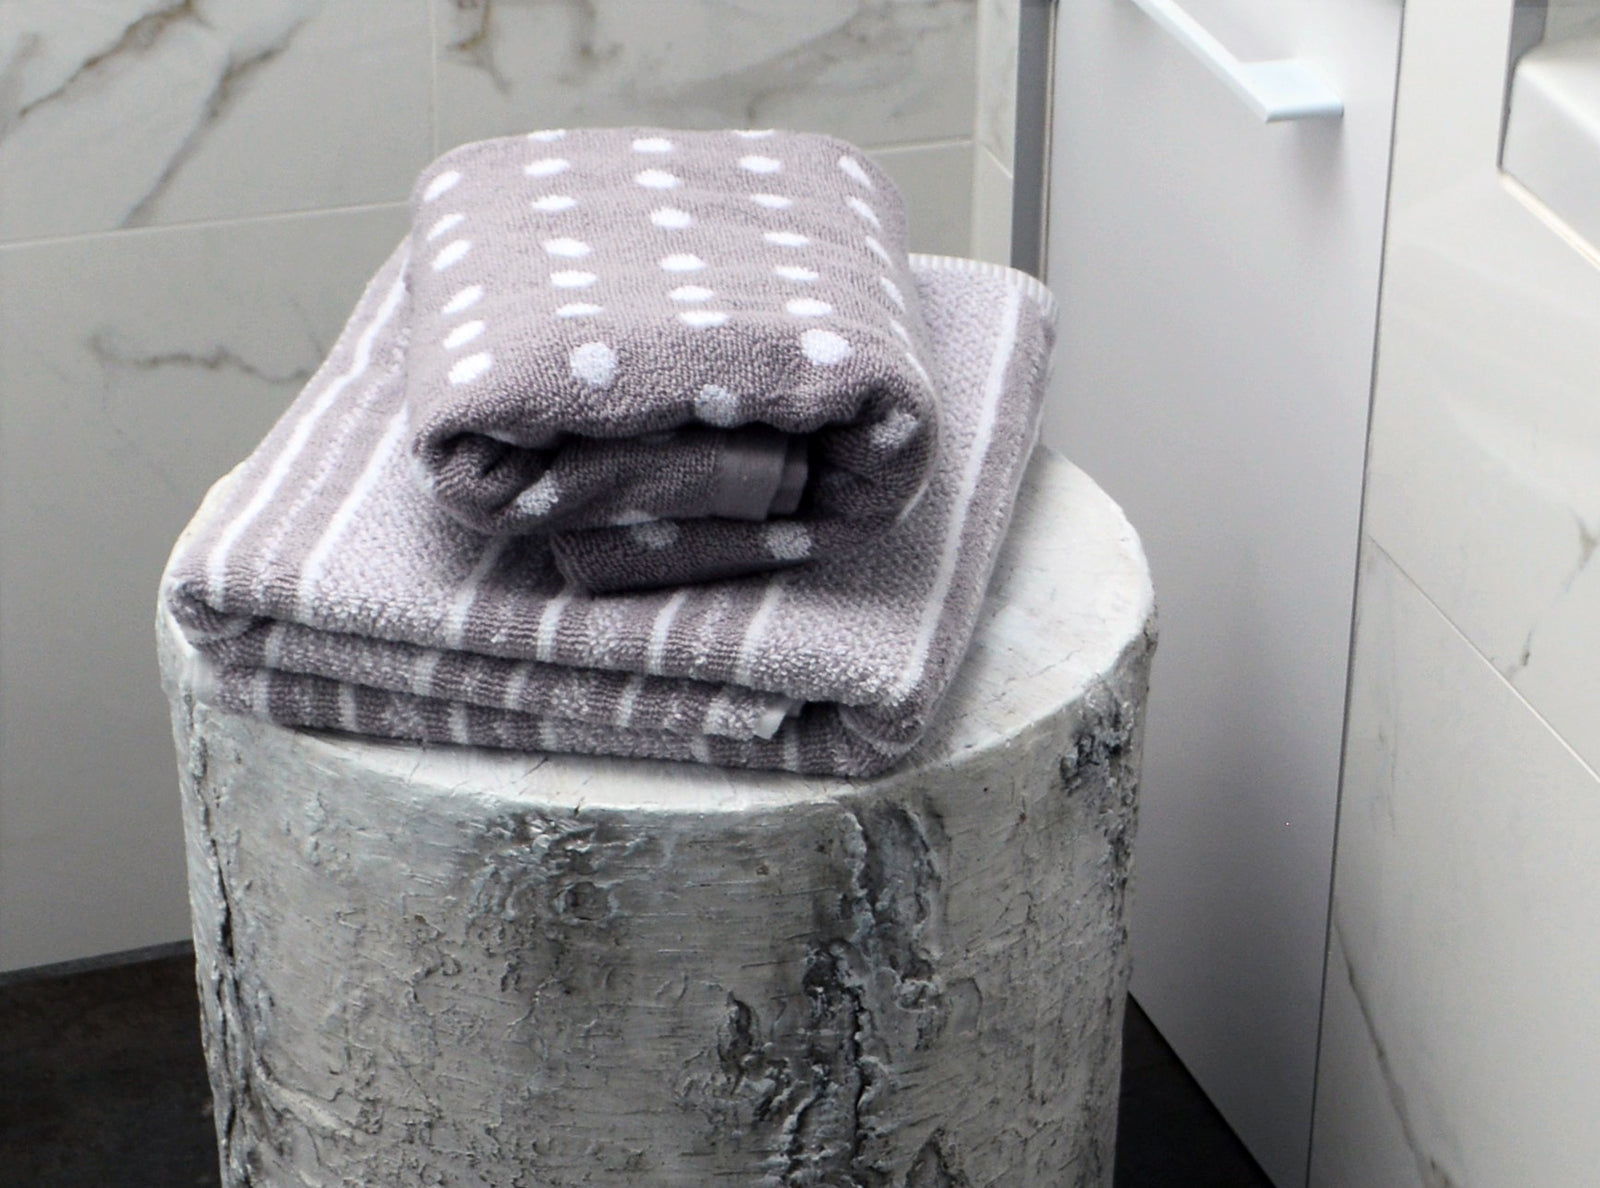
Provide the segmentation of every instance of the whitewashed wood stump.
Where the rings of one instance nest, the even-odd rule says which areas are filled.
[[[203,1024],[225,1183],[230,1186],[739,1188],[1059,1188],[1110,1185],[1128,957],[1125,920],[1142,711],[1153,638],[1153,601],[1141,546],[1117,507],[1082,473],[1043,450],[1034,457],[974,646],[935,728],[901,769],[873,781],[839,781],[661,763],[398,745],[281,728],[197,704],[186,675],[195,658],[165,618],[159,636],[180,761]]]

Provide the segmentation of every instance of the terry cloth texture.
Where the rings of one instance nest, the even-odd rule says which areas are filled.
[[[326,362],[254,453],[211,493],[169,562],[163,597],[200,657],[197,694],[213,705],[287,724],[403,739],[544,751],[641,756],[851,776],[875,775],[906,753],[921,735],[965,652],[1036,432],[1054,316],[1054,300],[1038,281],[999,266],[939,257],[912,257],[913,277],[931,333],[944,410],[938,457],[924,498],[870,550],[816,565],[648,593],[592,596],[564,582],[541,535],[487,536],[444,513],[413,481],[400,328],[408,324],[407,245],[402,245],[373,279]],[[792,527],[771,525],[777,547]]]
[[[412,195],[411,329],[405,383],[423,488],[462,523],[483,533],[548,533],[566,578],[593,592],[657,587],[779,568],[848,552],[882,535],[922,493],[937,451],[937,402],[924,323],[908,270],[904,204],[889,177],[849,143],[817,134],[636,129],[548,131],[473,143],[451,151],[422,172]]]

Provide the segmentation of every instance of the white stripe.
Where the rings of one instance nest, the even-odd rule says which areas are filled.
[[[251,684],[250,701],[252,712],[258,716],[270,717],[271,671],[263,668],[256,671]]]
[[[643,676],[636,674],[629,677],[623,688],[614,717],[614,724],[619,728],[625,728],[630,725],[636,702],[644,680]]]
[[[476,599],[482,583],[498,562],[510,542],[510,537],[501,537],[488,545],[473,569],[458,589],[446,618],[444,628],[445,638],[449,647],[458,648],[462,644],[469,612]]]
[[[239,515],[233,518],[219,538],[209,561],[208,578],[214,592],[223,588],[229,554],[247,527],[274,498],[319,421],[348,386],[363,375],[371,363],[373,342],[399,308],[405,293],[406,260],[402,259],[396,281],[386,295],[372,323],[359,337],[349,369],[331,382],[297,424],[254,496]]]
[[[786,578],[781,576],[769,580],[761,600],[744,633],[736,659],[733,674],[734,683],[748,687],[752,678],[751,668],[754,661],[757,647],[765,639],[765,631],[780,598]]]
[[[316,585],[331,554],[360,511],[369,494],[375,489],[392,453],[398,447],[407,427],[406,411],[403,407],[393,416],[360,474],[329,521],[327,527],[304,561],[301,569],[295,614],[303,621],[309,622],[315,605]]]
[[[523,692],[532,676],[533,668],[531,662],[524,662],[517,665],[502,695],[502,704],[504,708],[521,711],[519,705]]]
[[[782,732],[783,764],[786,769],[795,772],[800,770],[801,764],[798,723],[790,723]]]
[[[263,651],[262,667],[269,669],[280,669],[282,665],[282,651],[286,626],[281,622],[274,622],[268,629],[267,635]]]
[[[723,733],[719,728],[728,713],[729,688],[725,685],[717,693],[708,705],[702,717],[700,732],[705,735]]]
[[[701,735],[696,735],[691,737],[689,745],[691,754],[696,761],[708,765],[713,763],[712,757],[707,739]]]
[[[653,625],[646,656],[645,668],[647,673],[661,675],[671,626],[689,594],[688,587],[676,591],[658,613]]]
[[[432,651],[424,654],[421,660],[413,671],[411,678],[412,692],[418,696],[432,696],[434,676],[443,657],[443,652]]]
[[[459,702],[451,703],[448,718],[448,728],[451,739],[454,743],[465,745],[469,743],[470,737],[469,727],[465,705]]]
[[[1001,318],[1000,334],[986,379],[979,419],[954,503],[955,513],[947,530],[940,566],[933,586],[924,605],[918,632],[905,668],[891,694],[890,701],[904,697],[919,681],[925,669],[932,641],[938,627],[961,554],[961,539],[972,499],[983,470],[1005,387],[1005,378],[1017,340],[1022,297],[1020,289],[1011,286]]]
[[[354,733],[359,732],[358,714],[354,687],[347,683],[339,685],[338,696],[338,704],[339,722],[341,729]]]
[[[538,724],[538,735],[541,747],[548,752],[555,752],[560,749],[558,737],[553,724],[547,719],[541,719]]]
[[[535,655],[539,660],[548,662],[552,660],[561,618],[565,609],[573,600],[573,592],[571,588],[567,588],[546,604],[541,614],[535,646]]]

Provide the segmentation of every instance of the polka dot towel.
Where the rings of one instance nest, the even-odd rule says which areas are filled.
[[[855,550],[885,532],[920,497],[937,453],[939,396],[928,338],[907,259],[905,206],[888,176],[854,145],[818,134],[633,129],[544,130],[461,146],[426,169],[413,190],[406,389],[416,473],[428,493],[456,518],[480,532],[548,534],[569,580],[596,591],[671,585],[801,564]]]

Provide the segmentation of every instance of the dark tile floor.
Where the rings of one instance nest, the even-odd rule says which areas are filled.
[[[214,1131],[198,1033],[192,957],[182,953],[99,969],[0,980],[0,1188],[177,1188],[218,1184]],[[1130,1001],[1124,1040],[1124,1067],[1115,1188],[1272,1188],[1267,1180],[1138,1007]]]

